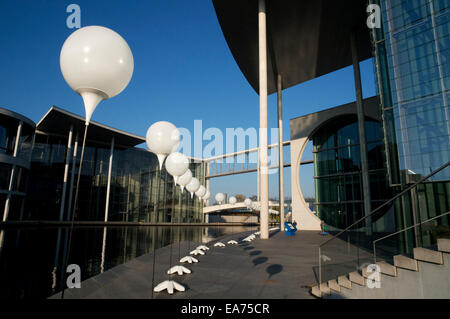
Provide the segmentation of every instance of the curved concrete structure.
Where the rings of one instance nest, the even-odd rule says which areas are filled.
[[[297,222],[297,228],[304,230],[320,230],[320,219],[312,213],[304,198],[301,188],[299,169],[303,154],[308,143],[312,138],[315,132],[329,121],[337,117],[348,115],[356,116],[357,112],[356,107],[356,103],[352,102],[344,105],[296,118],[290,120],[291,146],[291,180],[292,202],[292,220]],[[363,100],[365,116],[372,119],[379,121],[378,106],[378,99],[376,96]]]

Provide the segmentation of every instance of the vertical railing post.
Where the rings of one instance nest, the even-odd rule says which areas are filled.
[[[71,125],[70,128],[68,140],[67,145],[66,158],[64,172],[63,182],[63,186],[61,202],[60,210],[59,221],[63,221],[66,196],[67,190],[68,174],[70,162],[70,159],[72,154],[71,149],[72,151],[72,143],[73,129],[73,125]]]
[[[114,146],[115,140],[112,136],[110,153],[109,160],[108,173],[107,184],[106,199],[105,208],[105,212],[104,221],[106,222],[108,221],[109,213],[110,190],[111,186],[111,182],[112,168],[113,162]]]

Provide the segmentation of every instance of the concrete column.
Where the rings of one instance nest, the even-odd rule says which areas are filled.
[[[16,165],[13,165],[11,174],[10,179],[7,198],[5,204],[3,217],[3,221],[6,221],[8,217],[10,207],[11,195],[17,168]],[[18,126],[17,131],[14,149],[13,153],[13,157],[17,157],[18,150],[20,141],[21,132],[22,132],[23,123],[24,122],[20,121]]]
[[[113,159],[114,147],[114,143],[115,141],[113,136],[111,142],[111,147],[109,161],[108,171],[107,188],[106,197],[105,212],[105,216],[104,221],[107,222],[108,220],[109,209],[110,189],[111,179],[112,169]]]
[[[67,213],[66,220],[68,220],[70,219],[70,215],[72,203],[73,194],[74,176],[75,172],[77,155],[78,143],[78,134],[77,134],[75,139],[73,155],[72,160],[72,167],[71,178],[69,196],[69,200],[67,209]]]
[[[65,171],[64,169],[63,185],[62,196],[60,209],[60,213],[59,220],[62,221],[64,217],[64,211],[66,195],[67,185],[67,180],[69,167],[69,163],[71,155],[72,141],[73,130],[73,126],[71,125],[69,133],[67,148],[66,156]]]
[[[259,86],[260,108],[260,140],[259,147],[260,169],[260,191],[261,195],[260,202],[261,206],[260,213],[260,223],[261,239],[268,239],[269,237],[268,194],[268,124],[267,101],[267,47],[266,24],[266,15],[265,0],[259,0],[258,13],[258,26],[259,30],[258,34],[259,38]]]
[[[260,199],[260,162],[259,153],[259,149],[258,147],[257,156],[257,200],[259,203]]]
[[[277,95],[278,117],[278,141],[279,163],[279,194],[280,220],[281,230],[284,226],[284,172],[283,135],[282,107],[282,78],[279,73],[277,76]]]
[[[351,32],[351,47],[353,66],[356,97],[356,102],[358,122],[358,126],[360,145],[361,162],[362,172],[361,170],[362,177],[363,191],[362,195],[363,195],[364,210],[366,217],[371,211],[371,207],[370,184],[368,172],[367,151],[365,128],[365,122],[362,98],[362,92],[360,71],[357,53],[355,33]],[[370,217],[366,219],[366,234],[371,235],[372,233],[372,226],[371,219]]]

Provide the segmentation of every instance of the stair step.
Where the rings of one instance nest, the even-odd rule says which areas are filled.
[[[384,274],[395,277],[397,276],[397,269],[395,266],[383,261],[382,261],[375,263],[380,267],[380,271],[383,275]]]
[[[350,289],[352,288],[351,281],[345,276],[339,276],[338,279],[338,283],[339,285],[348,289]]]
[[[439,264],[443,264],[443,256],[442,252],[432,250],[424,248],[414,248],[413,253],[414,251],[414,259],[432,263]]]
[[[438,250],[441,252],[443,252],[450,253],[450,239],[444,238],[441,238],[437,239]]]
[[[329,294],[327,295],[331,294],[330,288],[328,287],[327,283],[322,283],[318,286],[320,287],[320,291],[324,294]]]
[[[312,289],[312,291],[311,291],[313,295],[319,298],[323,297],[322,296],[322,294],[318,286],[313,286]]]
[[[365,267],[362,267],[361,272],[362,272],[362,276],[365,278],[369,278],[369,276],[373,273],[368,271],[368,266]]]
[[[335,280],[329,280],[328,282],[328,286],[329,288],[338,292],[341,292],[341,288],[337,281]]]
[[[414,271],[418,271],[418,261],[414,259],[412,259],[402,255],[397,255],[395,256],[394,257],[394,266],[401,268],[410,270]]]
[[[350,281],[362,286],[365,286],[365,279],[362,275],[355,271],[350,273],[349,276]]]

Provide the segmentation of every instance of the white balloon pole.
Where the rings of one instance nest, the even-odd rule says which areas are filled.
[[[78,201],[79,189],[87,132],[92,114],[100,101],[116,96],[125,89],[131,79],[134,68],[134,62],[132,53],[127,43],[119,34],[112,30],[101,26],[88,26],[77,30],[70,35],[63,44],[60,55],[60,66],[64,79],[71,88],[82,96],[85,109],[85,126],[77,180],[75,196],[71,219],[71,226],[68,244],[68,251],[63,270],[64,274],[69,258],[74,220],[78,209]],[[61,296],[63,299],[65,289],[63,289]]]

